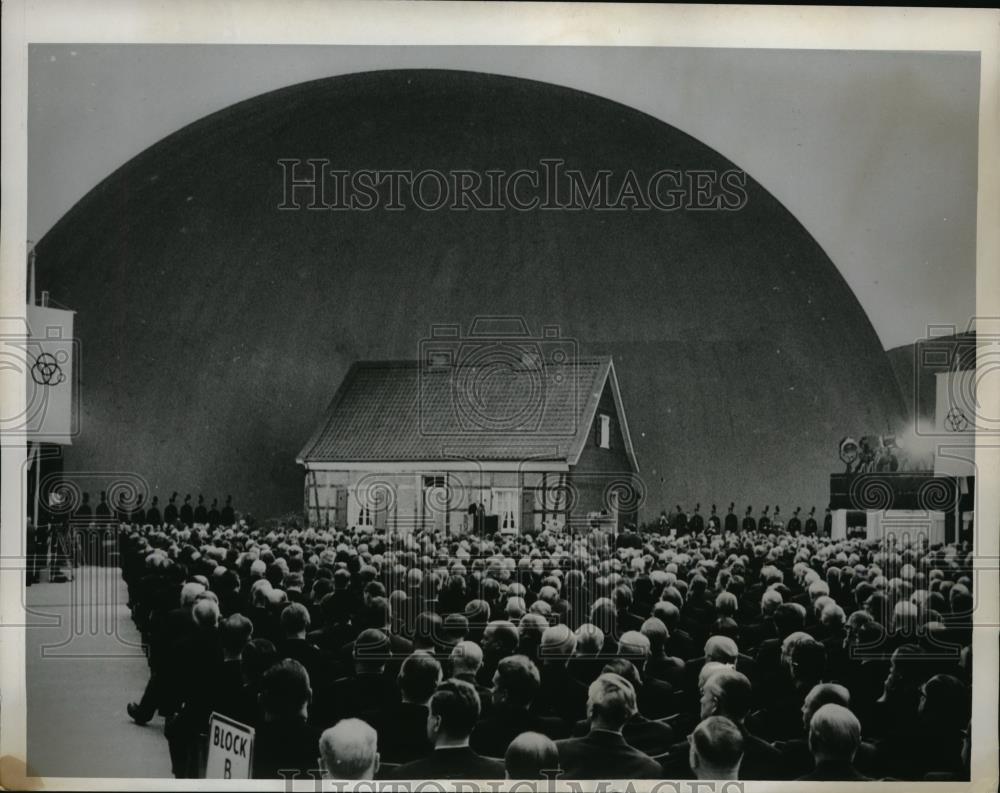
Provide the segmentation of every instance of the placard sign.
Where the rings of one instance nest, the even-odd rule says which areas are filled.
[[[212,712],[209,724],[207,761],[205,779],[251,779],[254,729],[217,713]]]

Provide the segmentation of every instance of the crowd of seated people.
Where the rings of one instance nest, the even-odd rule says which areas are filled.
[[[534,535],[459,537],[424,531],[399,535],[371,530],[140,527],[124,523],[120,533],[121,563],[132,614],[148,648],[150,676],[145,692],[127,710],[138,725],[162,714],[174,775],[186,779],[203,773],[208,718],[214,711],[254,728],[253,773],[256,778],[322,774],[337,779],[505,778],[782,780],[968,779],[971,702],[971,550],[965,546],[932,546],[910,539],[873,541],[743,530],[680,536],[648,530],[626,532],[605,545],[589,536],[546,530]]]

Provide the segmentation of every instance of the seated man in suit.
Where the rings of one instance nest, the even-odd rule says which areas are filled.
[[[673,715],[676,712],[672,685],[645,673],[646,665],[651,653],[651,645],[649,640],[643,633],[636,631],[628,631],[619,639],[619,656],[630,660],[639,674],[641,685],[636,691],[638,708],[641,714],[649,719],[658,719]]]
[[[308,673],[300,663],[292,659],[285,659],[274,665],[264,674],[260,689],[260,703],[264,718],[257,724],[253,752],[253,779],[278,779],[285,773],[296,772],[307,774],[315,767],[319,732],[308,723],[308,710],[312,695]]]
[[[653,605],[652,616],[662,620],[668,631],[668,636],[664,648],[668,656],[680,658],[685,661],[694,657],[697,651],[695,642],[687,631],[682,627],[679,606],[669,600],[663,599]]]
[[[329,686],[326,693],[317,693],[314,711],[314,721],[324,727],[331,726],[341,719],[358,718],[371,722],[385,709],[398,705],[398,692],[392,687],[392,679],[384,673],[391,656],[391,644],[389,639],[382,631],[375,629],[365,629],[353,643],[353,674],[338,679]]]
[[[826,668],[826,651],[824,645],[803,633],[801,640],[793,643],[789,652],[787,683],[777,688],[764,708],[753,715],[749,721],[754,732],[769,741],[788,740],[804,735],[801,716],[805,697],[822,679]]]
[[[650,654],[646,661],[643,672],[646,676],[661,680],[675,687],[683,684],[683,674],[684,664],[683,660],[677,657],[672,657],[667,654],[666,646],[669,635],[666,625],[658,617],[651,617],[643,622],[641,629],[642,635],[646,637],[650,645]]]
[[[218,670],[218,675],[209,687],[212,693],[212,710],[245,724],[254,721],[256,704],[245,690],[243,676],[243,655],[251,641],[253,627],[249,620],[240,614],[235,614],[219,622],[219,632],[223,654],[223,661]]]
[[[813,755],[815,767],[813,771],[800,777],[799,780],[818,781],[869,781],[869,778],[859,773],[853,763],[861,741],[861,726],[856,716],[845,707],[834,704],[827,704],[818,709],[810,721],[809,736],[809,746]]]
[[[397,779],[504,779],[504,765],[501,761],[482,757],[469,747],[470,736],[479,718],[480,708],[479,698],[474,687],[467,682],[450,679],[440,684],[429,701],[429,713],[426,724],[427,734],[433,743],[433,751],[426,756],[400,766],[392,776]]]
[[[516,626],[511,622],[504,620],[494,620],[486,625],[480,645],[483,651],[483,663],[477,676],[481,684],[487,686],[492,685],[492,679],[500,660],[505,657],[515,654],[519,640],[519,636]]]
[[[352,718],[339,721],[336,725],[324,731],[319,739],[319,765],[324,778],[342,780],[373,780],[379,768],[379,755],[377,751],[377,733],[367,722]]]
[[[559,757],[556,745],[550,738],[539,733],[530,731],[519,734],[509,745],[504,755],[505,775],[507,780],[533,779],[556,779],[559,772]]]
[[[742,734],[737,726],[727,718],[720,716],[710,716],[698,724],[690,736],[690,751],[689,760],[692,771],[699,780],[739,780],[739,768],[744,754],[744,743]]]
[[[530,659],[523,655],[514,655],[501,660],[494,676],[494,687],[490,712],[488,716],[477,724],[471,736],[470,745],[474,750],[486,756],[501,758],[514,738],[521,733],[529,731],[540,732],[552,738],[561,738],[567,733],[561,718],[536,716],[529,709],[539,691],[540,677],[538,669]]]
[[[492,688],[479,682],[478,677],[479,671],[483,665],[483,652],[479,645],[472,641],[460,641],[453,648],[449,657],[452,678],[464,681],[474,685],[480,698],[482,715],[486,715],[492,702]]]
[[[282,639],[275,644],[280,657],[296,660],[304,666],[309,675],[314,687],[322,683],[324,668],[324,660],[319,649],[310,643],[306,637],[310,626],[310,616],[307,608],[302,603],[289,603],[281,612],[279,619]]]
[[[397,680],[401,701],[393,707],[386,708],[377,720],[376,726],[379,736],[380,751],[384,760],[389,763],[406,763],[426,755],[433,747],[427,732],[428,704],[442,678],[441,666],[433,656],[423,652],[415,652],[406,658],[401,667]]]
[[[659,754],[673,742],[673,728],[665,723],[648,719],[639,711],[628,720],[623,728],[622,733],[627,743],[642,752],[651,756]],[[616,658],[608,662],[601,671],[617,674],[629,681],[637,692],[641,687],[641,678],[638,671],[631,662],[623,658]],[[589,733],[590,723],[586,719],[577,722],[573,732],[573,737],[581,737]]]
[[[820,707],[827,704],[837,704],[850,709],[850,693],[843,685],[829,683],[819,683],[813,687],[805,697],[801,710],[803,737],[785,741],[780,741],[773,744],[781,755],[782,778],[796,778],[813,770],[813,759],[808,743],[809,726],[813,716]],[[862,740],[854,763],[864,772],[870,772],[875,768],[877,760],[875,746]]]
[[[543,633],[539,652],[541,688],[533,706],[534,712],[541,716],[555,716],[571,724],[584,715],[586,702],[587,688],[578,678],[569,673],[568,667],[576,648],[576,635],[565,624],[557,624],[546,629]]]
[[[635,690],[631,683],[619,675],[611,673],[602,673],[589,687],[587,705],[590,731],[585,737],[564,739],[556,743],[564,778],[570,779],[648,779],[661,778],[661,768],[656,761],[628,744],[622,734],[623,727],[637,711]]]
[[[601,672],[605,661],[602,655],[602,651],[604,644],[604,634],[600,629],[589,623],[582,623],[574,633],[575,649],[572,657],[568,663],[568,672],[585,688],[589,686]]]
[[[708,638],[704,645],[704,655],[685,662],[683,691],[685,695],[685,703],[688,709],[693,709],[697,700],[699,690],[697,683],[701,668],[708,662],[717,662],[730,665],[751,679],[755,666],[753,660],[739,652],[737,643],[730,637],[716,635]]]
[[[745,724],[752,700],[752,687],[747,677],[730,666],[725,664],[710,667],[701,688],[700,707],[700,719],[715,715],[728,717],[740,730],[744,740],[744,755],[741,767],[741,780],[764,780],[780,778],[780,755],[771,745],[752,734]],[[679,779],[691,778],[692,774],[689,764],[689,743],[675,744],[662,758],[665,777]]]

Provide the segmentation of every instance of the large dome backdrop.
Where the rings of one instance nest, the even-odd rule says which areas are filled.
[[[135,471],[164,499],[172,490],[235,498],[236,506],[263,517],[301,508],[303,474],[294,461],[352,361],[364,358],[412,358],[434,322],[469,323],[476,314],[523,315],[534,332],[551,323],[578,341],[581,354],[613,354],[647,495],[645,516],[678,503],[728,506],[824,507],[838,440],[847,432],[883,431],[903,416],[901,396],[881,344],[854,295],[821,248],[781,204],[748,177],[748,205],[739,212],[649,211],[277,211],[282,195],[281,158],[326,158],[341,169],[535,169],[542,158],[557,157],[585,173],[733,168],[724,157],[674,127],[610,100],[543,83],[468,72],[410,70],[361,73],[300,84],[239,103],[183,128],[129,161],[83,198],[38,244],[38,284],[75,311],[81,350],[81,433],[65,454],[66,472]]]

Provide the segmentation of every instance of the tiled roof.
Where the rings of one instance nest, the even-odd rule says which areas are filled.
[[[328,462],[477,460],[517,461],[530,458],[574,463],[585,443],[603,389],[610,373],[616,389],[610,357],[595,357],[542,366],[529,359],[520,366],[517,361],[492,361],[480,366],[453,365],[448,362],[422,366],[419,361],[368,361],[355,363],[346,375],[318,429],[299,454],[299,463]]]

